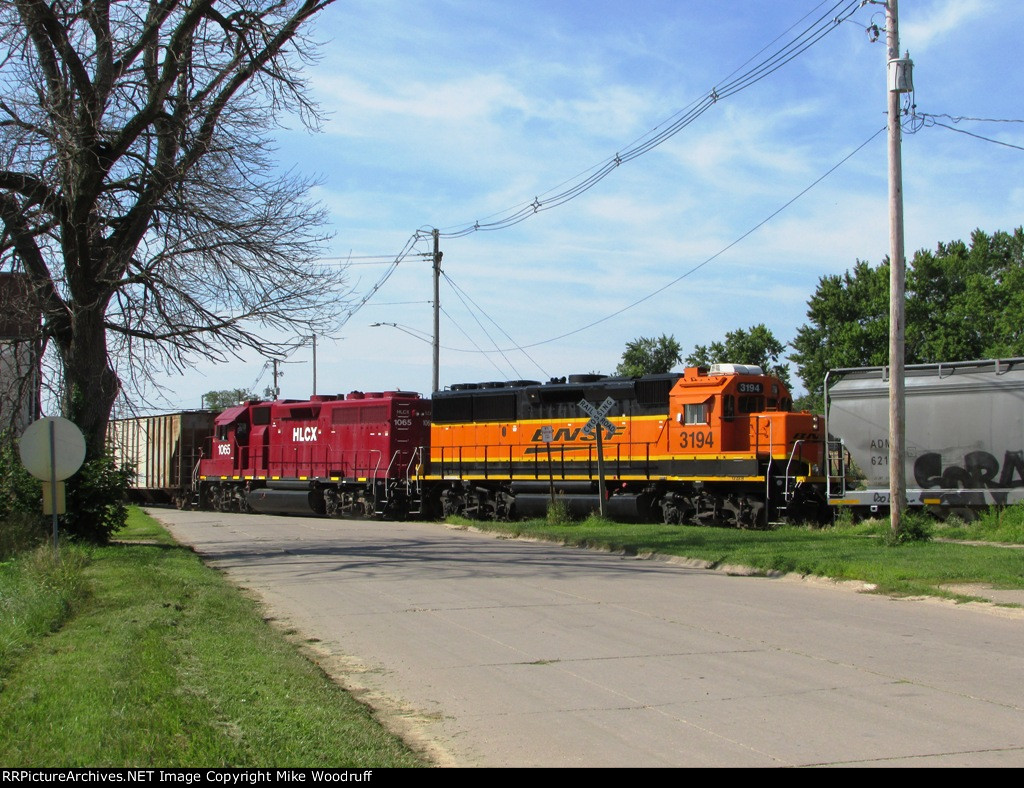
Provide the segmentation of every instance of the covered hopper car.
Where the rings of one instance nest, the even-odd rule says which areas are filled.
[[[933,364],[907,365],[905,377],[906,407],[905,429],[907,501],[910,506],[926,507],[941,516],[954,512],[963,515],[990,505],[1005,505],[1024,501],[1024,358]],[[826,378],[828,432],[841,441],[862,477],[856,485],[845,480],[849,473],[837,472],[828,480],[831,504],[879,513],[889,510],[888,374],[885,366],[832,370]]]

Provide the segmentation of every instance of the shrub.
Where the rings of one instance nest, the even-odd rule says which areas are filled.
[[[117,467],[112,457],[105,456],[84,463],[82,467],[67,483],[66,514],[63,519],[63,530],[71,538],[102,544],[108,542],[111,534],[124,526],[127,519],[126,497],[128,488],[135,471],[128,466]]]
[[[931,540],[934,521],[929,514],[908,511],[902,513],[900,531],[894,535],[891,529],[887,529],[885,537],[886,544],[895,545],[911,542],[922,542]]]
[[[550,525],[566,525],[572,523],[573,521],[569,508],[565,501],[561,500],[554,500],[548,504],[546,518],[546,522]]]

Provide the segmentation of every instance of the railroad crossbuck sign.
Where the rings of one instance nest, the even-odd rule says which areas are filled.
[[[587,435],[592,435],[600,424],[607,432],[609,437],[615,436],[616,426],[605,417],[615,405],[615,400],[608,396],[599,407],[595,407],[584,398],[577,404],[590,418],[586,425],[582,428],[582,432]]]

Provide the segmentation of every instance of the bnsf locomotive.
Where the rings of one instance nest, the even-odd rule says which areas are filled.
[[[758,527],[781,518],[820,518],[825,508],[823,468],[825,449],[823,422],[813,413],[793,412],[790,394],[782,382],[753,366],[726,364],[669,374],[631,378],[578,375],[546,382],[522,381],[455,385],[428,400],[404,391],[314,397],[309,401],[248,402],[216,414],[207,444],[197,461],[188,492],[178,493],[178,500],[221,511],[250,511],[341,516],[434,517],[452,514],[503,519],[542,514],[553,497],[581,515],[599,508],[602,497],[612,519],[673,522],[703,522]],[[600,482],[597,438],[580,403],[604,404],[600,423],[604,479]]]
[[[579,514],[596,510],[603,495],[611,519],[672,522],[705,522],[757,527],[782,516],[817,517],[824,502],[822,470],[824,435],[818,416],[805,412],[792,412],[791,394],[777,378],[765,375],[759,367],[725,364],[709,368],[687,368],[684,373],[628,378],[581,375],[543,384],[532,382],[467,384],[434,394],[429,467],[425,477],[443,514],[464,512],[479,517],[507,518],[542,514],[554,493]],[[581,402],[606,403],[604,420],[591,431]],[[604,487],[599,486],[597,429],[603,430]]]

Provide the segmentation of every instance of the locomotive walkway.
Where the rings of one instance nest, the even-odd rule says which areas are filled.
[[[738,576],[691,566],[501,538],[437,524],[390,523],[152,510],[179,539],[264,601],[272,617],[315,643],[325,668],[375,706],[411,740],[426,743],[442,766],[804,766],[809,765],[1024,766],[1024,620],[1019,611],[984,610],[934,601],[899,600],[812,583]]]

